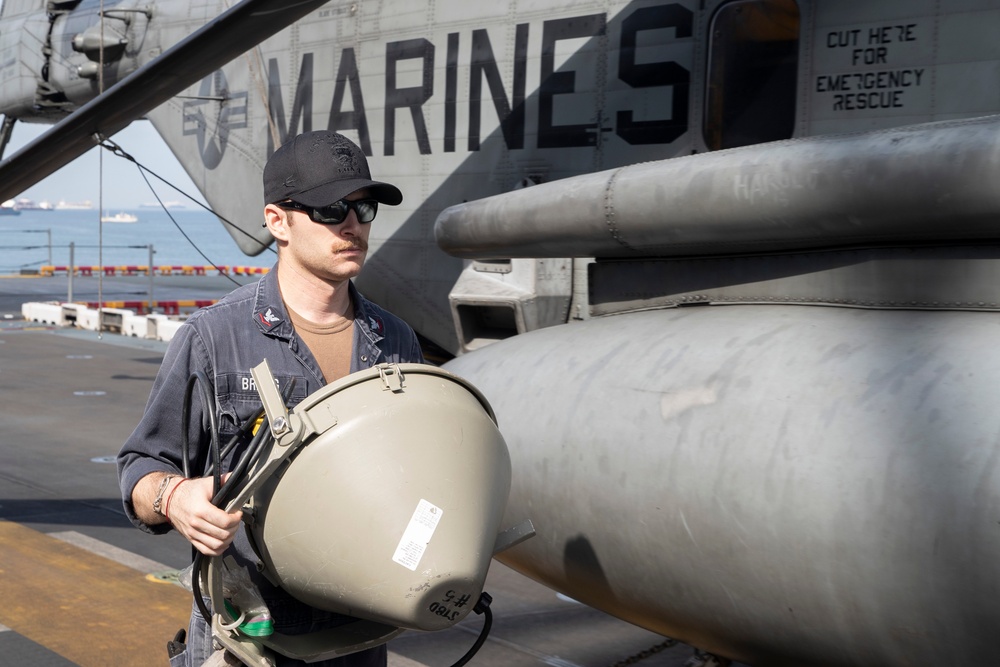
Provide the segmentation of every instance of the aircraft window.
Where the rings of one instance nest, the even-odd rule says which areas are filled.
[[[719,7],[711,21],[708,70],[708,85],[704,137],[708,148],[715,150],[789,138],[794,131],[800,14],[796,0],[735,0]]]

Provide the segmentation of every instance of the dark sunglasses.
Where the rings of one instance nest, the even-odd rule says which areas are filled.
[[[328,205],[319,207],[308,206],[292,201],[286,201],[275,204],[281,208],[298,210],[307,213],[314,222],[327,225],[335,225],[344,222],[350,210],[354,210],[360,224],[370,223],[376,216],[378,208],[378,201],[373,199],[348,200],[343,199]]]

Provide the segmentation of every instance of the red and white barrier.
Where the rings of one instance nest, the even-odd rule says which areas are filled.
[[[159,265],[151,268],[159,275],[186,275],[190,276],[219,275],[259,275],[266,274],[270,269],[266,267],[195,265]],[[151,270],[149,265],[117,265],[113,266],[85,265],[73,267],[73,274],[87,277],[103,273],[106,276],[122,276],[149,275]],[[39,276],[49,277],[59,274],[67,274],[71,271],[69,266],[61,265],[44,265],[39,268]]]

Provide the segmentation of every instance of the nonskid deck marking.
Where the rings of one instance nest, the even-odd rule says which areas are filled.
[[[83,667],[104,667],[109,664],[142,667],[166,662],[165,643],[179,628],[187,625],[190,609],[190,594],[178,587],[158,585],[148,582],[141,572],[85,549],[10,521],[0,520],[0,598],[5,602],[0,608],[0,623],[22,636]]]

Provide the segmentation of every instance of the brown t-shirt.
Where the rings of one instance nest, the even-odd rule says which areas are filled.
[[[328,384],[349,374],[353,339],[354,312],[352,304],[342,321],[329,325],[323,325],[308,321],[290,308],[286,302],[285,306],[297,334],[313,354]]]

